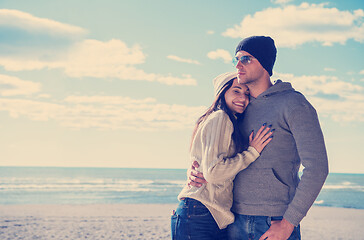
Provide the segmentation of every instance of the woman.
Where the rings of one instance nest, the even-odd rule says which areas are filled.
[[[272,139],[272,132],[269,127],[262,126],[256,134],[252,132],[249,138],[249,147],[243,152],[244,143],[237,126],[237,114],[243,113],[249,102],[249,91],[246,85],[239,84],[236,77],[236,73],[224,73],[214,79],[215,100],[211,106],[197,121],[192,137],[190,151],[191,161],[197,161],[200,166],[198,170],[203,173],[207,183],[199,188],[186,185],[177,198],[181,201],[171,218],[172,240],[197,239],[201,240],[204,239],[227,239],[226,227],[234,221],[234,216],[231,212],[232,200],[233,180],[236,174],[247,167],[258,157],[263,149]]]

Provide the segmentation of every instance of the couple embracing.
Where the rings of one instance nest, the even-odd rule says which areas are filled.
[[[225,239],[236,240],[273,240],[300,239],[300,223],[320,192],[328,173],[328,161],[323,136],[315,110],[302,94],[294,90],[290,83],[278,80],[273,84],[270,79],[277,52],[273,39],[265,36],[252,36],[241,41],[236,48],[234,60],[237,72],[221,74],[214,79],[215,100],[209,109],[198,119],[192,137],[190,149],[191,167],[188,172],[188,182],[179,195],[179,204],[171,219],[172,240],[198,239],[221,240]],[[298,173],[301,163],[304,168],[301,178]]]

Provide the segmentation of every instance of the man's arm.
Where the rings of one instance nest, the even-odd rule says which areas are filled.
[[[202,173],[196,170],[199,166],[198,162],[196,161],[194,161],[189,169],[188,168],[187,175],[187,182],[189,186],[194,186],[199,188],[200,187],[207,182],[204,178]]]
[[[293,231],[295,226],[297,226],[312,205],[314,201],[317,197],[323,185],[328,174],[328,162],[324,140],[316,112],[312,106],[307,101],[307,105],[301,106],[293,111],[289,116],[288,123],[295,140],[299,156],[304,167],[300,182],[296,188],[296,192],[281,221],[274,221],[269,229],[259,240],[269,239],[270,240],[285,240],[289,238]]]
[[[289,205],[283,217],[296,227],[306,214],[314,202],[320,192],[328,174],[328,160],[323,135],[315,109],[307,102],[304,104],[299,106],[291,112],[287,120],[291,131],[295,140],[297,151],[304,169],[299,183],[296,189],[295,195]]]

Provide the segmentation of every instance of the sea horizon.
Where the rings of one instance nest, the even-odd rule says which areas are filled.
[[[23,165],[19,166],[13,165],[0,165],[0,168],[4,168],[8,167],[15,168],[92,168],[111,169],[146,169],[165,170],[187,170],[187,168],[174,168],[148,167],[111,167],[91,166],[47,166],[27,165]],[[364,174],[364,172],[330,172],[328,173],[343,174]],[[302,173],[302,171],[298,172],[301,173]]]
[[[0,205],[35,204],[95,204],[128,203],[142,204],[146,203],[167,204],[178,204],[177,196],[186,182],[186,169],[154,168],[127,168],[105,167],[91,167],[23,166],[0,166]],[[322,190],[313,205],[321,206],[347,208],[364,209],[364,174],[358,173],[329,173],[328,177]]]
[[[187,168],[167,168],[155,167],[157,168],[149,167],[113,167],[93,166],[47,166],[27,165],[23,165],[19,166],[13,165],[6,165],[4,166],[0,165],[0,168],[7,168],[5,167],[14,168],[91,168],[110,169],[145,169],[164,170],[187,170]],[[328,173],[343,174],[354,174],[363,175],[364,173],[356,172],[331,172],[331,171]],[[300,174],[302,174],[302,171],[299,171]]]

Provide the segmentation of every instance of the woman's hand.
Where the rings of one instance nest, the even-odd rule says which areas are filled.
[[[249,145],[253,147],[260,153],[261,153],[265,146],[271,141],[273,137],[272,135],[274,131],[274,129],[271,130],[271,125],[267,127],[266,128],[266,124],[263,124],[263,125],[258,131],[255,136],[253,130],[249,137]]]

